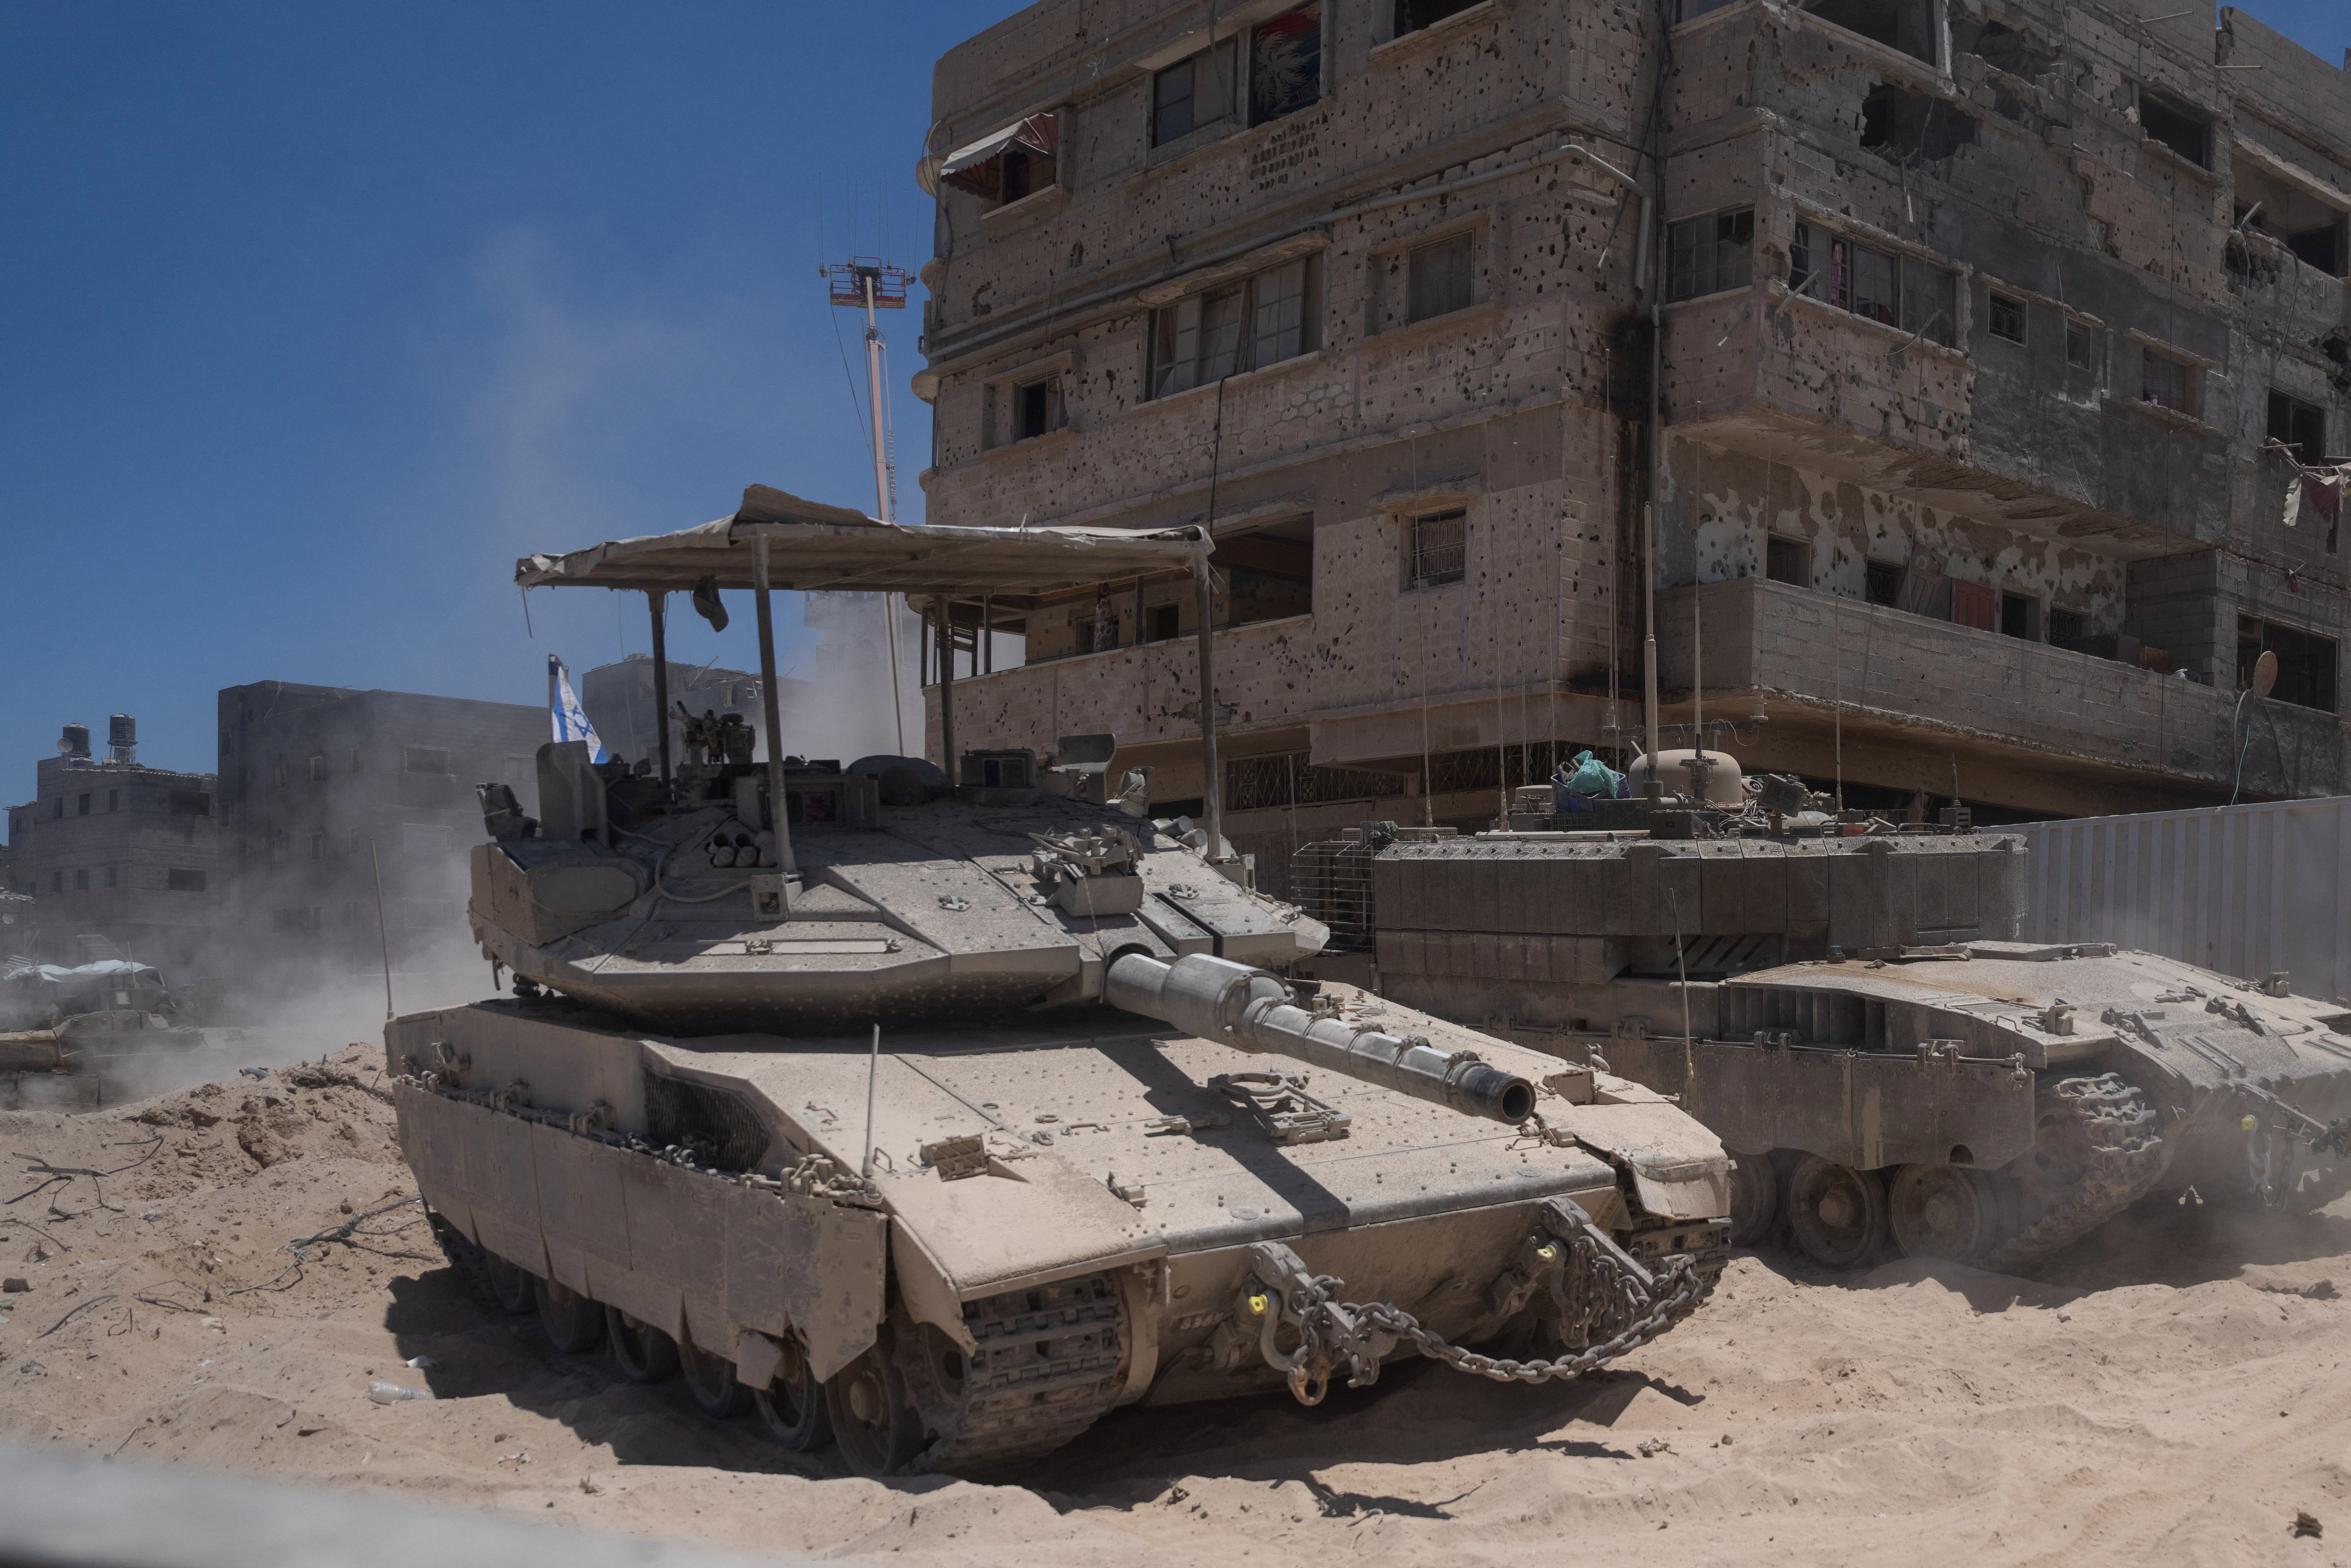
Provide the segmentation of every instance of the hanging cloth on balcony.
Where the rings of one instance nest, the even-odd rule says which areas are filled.
[[[2346,485],[2351,483],[2351,466],[2305,468],[2298,467],[2289,480],[2283,519],[2286,528],[2295,528],[2305,513],[2326,525],[2325,550],[2331,554],[2336,552],[2343,498]]]

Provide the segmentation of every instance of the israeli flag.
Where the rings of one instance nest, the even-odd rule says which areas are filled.
[[[609,760],[608,754],[572,689],[566,666],[556,655],[549,655],[549,686],[553,740],[559,743],[579,739],[587,742],[591,763],[601,764]]]

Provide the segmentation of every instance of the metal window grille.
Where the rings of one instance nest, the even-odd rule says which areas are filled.
[[[1410,519],[1410,554],[1408,578],[1411,588],[1422,588],[1460,581],[1466,577],[1466,510],[1456,510]]]
[[[1290,860],[1290,897],[1311,916],[1330,928],[1325,952],[1371,952],[1375,929],[1372,874],[1374,850],[1354,840],[1318,841],[1301,847]]]

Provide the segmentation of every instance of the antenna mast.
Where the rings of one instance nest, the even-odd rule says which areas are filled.
[[[847,262],[821,266],[819,270],[829,283],[829,302],[834,307],[863,308],[870,413],[869,425],[876,488],[876,517],[884,522],[894,522],[894,469],[884,392],[884,340],[876,322],[877,309],[904,309],[911,274],[877,257],[852,257]],[[882,594],[900,754],[904,754],[905,741],[894,613],[890,594]]]

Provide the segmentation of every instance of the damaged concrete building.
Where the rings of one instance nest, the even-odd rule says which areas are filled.
[[[313,982],[324,977],[368,973],[385,961],[401,972],[455,967],[476,959],[465,915],[469,847],[482,837],[483,816],[474,786],[486,780],[509,784],[528,811],[537,810],[537,750],[551,735],[544,707],[403,693],[264,681],[218,693],[221,829],[230,880],[229,919],[241,983],[253,984],[277,971]]]
[[[1645,571],[1656,588],[1665,716],[1686,745],[1694,712],[1751,768],[1798,773],[1876,804],[1951,789],[1991,816],[2133,811],[2226,800],[2241,754],[2247,798],[2346,789],[2336,669],[2347,586],[2332,510],[2346,429],[2351,94],[2346,76],[2239,11],[2183,12],[2161,0],[1667,0],[1667,11],[1552,0],[1265,0],[1259,4],[1043,0],[949,52],[937,65],[923,182],[937,197],[920,392],[935,408],[928,516],[956,524],[1155,526],[1214,518],[1227,829],[1277,887],[1289,849],[1369,815],[1483,825],[1505,786],[1541,779],[1568,747],[1637,744]],[[1199,795],[1191,585],[1126,580],[1057,602],[952,606],[960,745],[1107,730],[1167,802]],[[1026,663],[981,674],[969,651],[980,622],[1026,636]],[[2262,652],[2280,655],[2275,692],[2235,709]]]
[[[214,775],[162,768],[138,761],[135,720],[129,715],[111,716],[106,756],[94,756],[88,725],[64,725],[57,754],[37,759],[35,798],[9,809],[8,889],[34,901],[13,910],[0,955],[70,966],[118,956],[154,965],[175,985],[188,987],[206,970],[225,900],[219,868]]]

